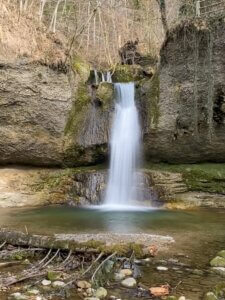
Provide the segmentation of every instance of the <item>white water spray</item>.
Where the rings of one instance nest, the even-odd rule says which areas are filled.
[[[137,199],[136,184],[137,186],[136,170],[139,157],[140,139],[140,128],[138,118],[138,114],[134,99],[135,94],[134,89],[134,83],[116,83],[115,88],[117,96],[113,126],[112,128],[110,145],[111,147],[110,166],[108,183],[106,191],[105,205],[116,208],[122,208],[133,204]]]

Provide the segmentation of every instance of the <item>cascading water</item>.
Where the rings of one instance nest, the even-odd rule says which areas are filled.
[[[137,194],[136,187],[137,183],[136,170],[139,158],[140,140],[140,129],[138,117],[138,112],[136,107],[134,98],[135,94],[134,87],[134,83],[116,83],[115,88],[117,96],[116,99],[115,113],[110,142],[111,149],[110,166],[108,183],[106,191],[105,206],[114,207],[125,207],[133,205],[137,199]]]

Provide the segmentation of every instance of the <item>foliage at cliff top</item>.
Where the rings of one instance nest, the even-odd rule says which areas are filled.
[[[47,31],[44,25],[33,15],[33,11],[29,10],[20,12],[15,1],[11,1],[2,0],[0,2],[1,6],[0,13],[0,59],[9,63],[20,60],[20,61],[25,60],[31,62],[39,62],[48,65],[57,65],[65,61],[65,43],[59,34],[53,34]]]

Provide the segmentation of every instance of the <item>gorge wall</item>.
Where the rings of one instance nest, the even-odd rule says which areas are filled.
[[[86,173],[78,172],[70,167],[85,166],[106,162],[108,155],[108,143],[114,107],[114,98],[113,85],[106,82],[96,84],[92,66],[76,55],[72,55],[68,60],[66,43],[60,35],[47,33],[40,25],[30,22],[29,17],[23,16],[16,23],[10,12],[6,9],[1,11],[0,26],[0,165],[22,165],[22,170],[16,166],[16,171],[2,167],[0,172],[1,206],[7,206],[7,198],[10,206],[27,205],[32,197],[32,204],[72,203],[78,205],[98,202],[100,193],[105,188],[106,171]],[[146,161],[177,163],[193,163],[206,161],[225,162],[225,60],[224,56],[225,38],[225,26],[223,18],[214,20],[182,22],[170,30],[161,49],[160,60],[157,65],[118,65],[113,70],[113,81],[136,81],[136,99],[143,130],[144,149]],[[203,189],[201,194],[192,194],[196,188],[187,184],[183,177],[188,171],[185,167],[185,172],[174,175],[169,172],[164,174],[160,170],[146,175],[146,187],[154,186],[153,195],[148,189],[146,193],[153,201],[155,192],[158,200],[170,203],[176,200],[188,206],[190,202],[203,206],[210,197],[207,193],[209,182],[213,187],[210,191],[214,198],[210,203],[217,203],[217,207],[223,207],[224,199],[224,178],[218,173],[214,178],[202,178]],[[31,170],[23,169],[23,165],[32,166]],[[20,184],[16,187],[18,176]],[[56,167],[60,170],[48,169]],[[220,196],[215,200],[215,194]]]
[[[225,158],[225,101],[224,97],[225,89],[224,79],[225,79],[224,49],[225,43],[225,26],[223,18],[204,21],[182,22],[170,32],[163,45],[161,51],[161,60],[159,69],[152,80],[149,86],[146,83],[140,87],[147,108],[145,132],[144,136],[146,155],[149,160],[163,161],[179,163],[182,162],[198,162],[205,161],[224,162]]]

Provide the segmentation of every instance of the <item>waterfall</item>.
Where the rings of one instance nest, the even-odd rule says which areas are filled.
[[[109,83],[112,83],[112,79],[110,71],[107,71],[106,77],[106,81]]]
[[[95,83],[97,86],[99,84],[99,80],[98,73],[96,69],[94,69]]]
[[[111,148],[110,161],[110,168],[107,189],[106,187],[105,205],[110,206],[119,207],[132,205],[137,199],[137,193],[136,188],[137,182],[136,169],[139,156],[140,140],[140,129],[138,117],[138,112],[136,107],[134,98],[135,94],[134,83],[116,83],[115,86],[116,96],[117,94],[116,100],[114,120],[111,133],[110,144]]]
[[[112,79],[110,71],[107,71],[106,76],[103,71],[102,73],[101,71],[101,75],[102,77],[101,82],[105,82],[112,83]]]

